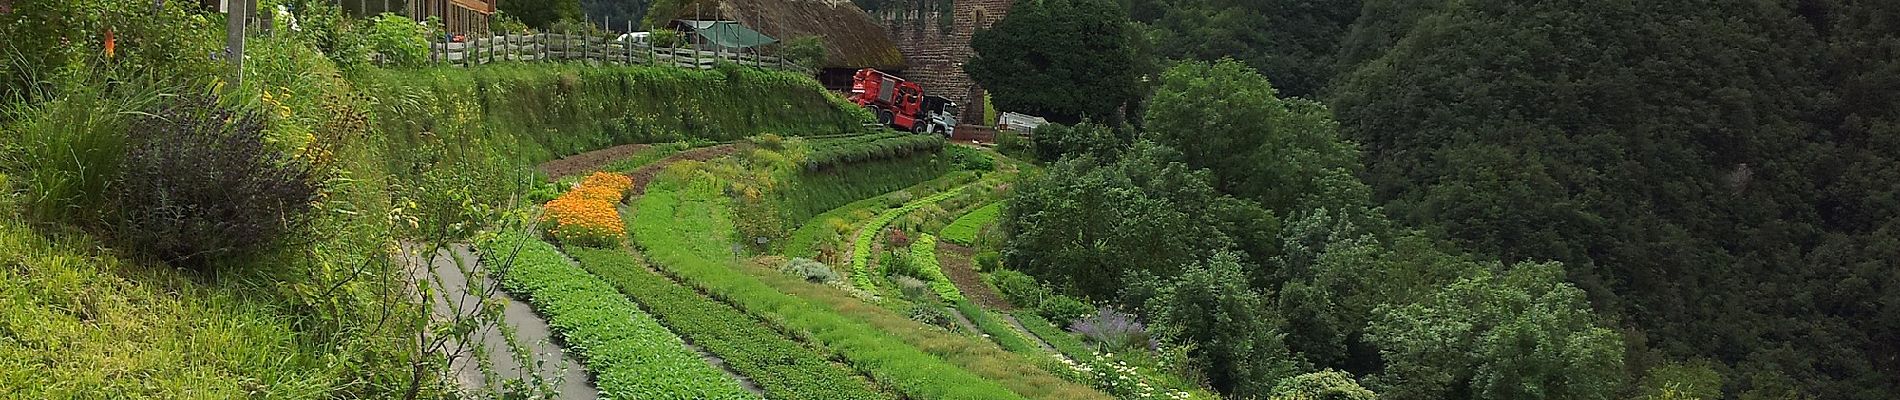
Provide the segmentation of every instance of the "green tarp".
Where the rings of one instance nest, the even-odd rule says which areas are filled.
[[[748,28],[735,21],[714,21],[680,20],[681,25],[692,30],[704,43],[726,48],[748,48],[775,43],[776,39]]]

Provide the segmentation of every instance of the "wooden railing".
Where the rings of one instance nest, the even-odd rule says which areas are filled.
[[[614,64],[646,64],[671,65],[686,68],[710,69],[719,62],[726,62],[747,66],[805,72],[810,72],[803,67],[778,57],[732,52],[708,51],[680,48],[655,47],[644,43],[626,43],[602,36],[551,34],[532,34],[472,38],[462,43],[432,43],[430,61],[457,66],[470,66],[502,61],[565,61],[586,60]]]

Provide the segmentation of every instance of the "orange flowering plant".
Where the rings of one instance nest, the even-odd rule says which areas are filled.
[[[625,235],[625,228],[615,206],[633,185],[630,177],[609,173],[596,173],[589,176],[572,189],[546,204],[541,222],[551,236],[565,244],[575,245],[608,246],[618,243]]]

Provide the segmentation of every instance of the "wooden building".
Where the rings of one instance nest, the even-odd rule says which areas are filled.
[[[490,34],[489,23],[489,16],[496,11],[496,0],[410,0],[406,14],[417,20],[424,20],[431,17],[439,17],[449,33],[470,36],[486,36]]]
[[[782,42],[805,36],[817,36],[824,44],[827,54],[819,63],[818,79],[832,90],[848,89],[854,72],[862,68],[873,68],[900,74],[907,65],[897,46],[871,17],[851,2],[844,0],[687,0],[677,8],[677,12],[660,20],[705,20],[732,21]]]

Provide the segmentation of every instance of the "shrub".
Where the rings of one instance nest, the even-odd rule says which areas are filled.
[[[551,236],[565,245],[594,246],[609,246],[619,243],[625,235],[625,229],[616,206],[633,184],[631,179],[624,175],[597,172],[589,176],[569,191],[547,203],[540,221]]]
[[[1081,334],[1101,347],[1110,351],[1124,351],[1144,349],[1151,349],[1153,344],[1143,325],[1131,314],[1121,312],[1109,307],[1102,307],[1094,314],[1076,321],[1068,328],[1074,332]]]
[[[1074,321],[1095,312],[1095,308],[1079,298],[1057,294],[1052,294],[1044,297],[1037,307],[1037,312],[1044,317],[1054,321]]]
[[[908,247],[912,241],[906,231],[899,229],[888,229],[886,235],[886,245],[895,248],[899,248]]]
[[[789,62],[810,69],[816,69],[819,63],[823,62],[827,52],[823,42],[819,37],[807,35],[793,38],[780,44],[777,50],[777,55]]]
[[[965,170],[976,171],[993,171],[995,168],[995,163],[993,159],[987,155],[977,150],[968,147],[960,146],[951,146],[949,153],[952,163]]]
[[[122,216],[118,231],[121,238],[163,260],[198,265],[221,256],[262,251],[306,227],[321,187],[309,166],[267,144],[260,115],[234,112],[219,106],[210,96],[185,96],[150,116],[130,130],[128,150],[118,179],[117,204]]]
[[[512,15],[502,11],[497,11],[490,15],[490,28],[493,33],[500,35],[511,35],[532,33],[532,29],[518,18]]]
[[[990,284],[994,287],[1011,303],[1024,308],[1039,308],[1044,298],[1050,296],[1051,292],[1034,278],[1021,272],[1007,269],[1000,269],[987,275]]]
[[[418,66],[428,62],[429,44],[432,40],[430,29],[406,17],[391,13],[384,13],[373,18],[366,27],[368,32],[362,35],[367,39],[370,49],[382,56],[383,65],[406,66]]]
[[[993,251],[983,251],[976,253],[973,257],[973,263],[976,270],[980,271],[996,269],[1000,268],[1000,264],[1001,256],[999,252]]]
[[[683,37],[679,32],[671,29],[661,28],[651,30],[648,37],[648,41],[655,47],[664,48],[669,48],[680,47],[684,44]]]
[[[955,325],[952,321],[952,317],[940,307],[932,304],[916,304],[911,307],[909,315],[911,319],[926,324],[949,329],[955,329]]]
[[[914,277],[898,275],[890,277],[897,286],[904,297],[904,298],[915,302],[925,302],[930,299],[932,291],[928,284]]]
[[[797,276],[803,277],[808,281],[818,283],[826,283],[836,279],[836,273],[828,266],[822,263],[806,258],[793,258],[786,263],[781,269],[781,271]]]
[[[880,259],[880,267],[887,276],[901,276],[910,277],[918,279],[927,279],[922,272],[918,270],[912,260],[908,257],[900,250],[893,250],[882,255]]]
[[[322,1],[306,1],[293,8],[300,31],[293,31],[298,33],[315,46],[318,51],[340,68],[351,69],[365,65],[369,61],[371,49],[366,37],[355,28],[351,19],[344,16],[342,10],[330,2]]]

